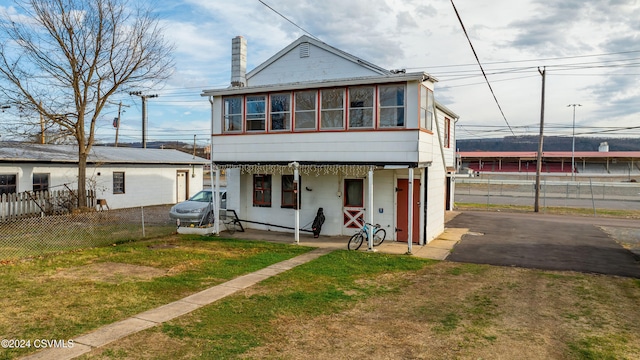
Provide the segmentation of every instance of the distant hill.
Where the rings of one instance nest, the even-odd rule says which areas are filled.
[[[458,140],[456,145],[459,151],[538,151],[538,136],[508,136],[503,138],[477,139],[462,139]],[[575,137],[575,151],[598,151],[599,145],[603,142],[607,142],[609,146],[609,151],[640,151],[640,138],[607,138]],[[572,137],[545,136],[543,144],[543,151],[571,151],[572,147]]]

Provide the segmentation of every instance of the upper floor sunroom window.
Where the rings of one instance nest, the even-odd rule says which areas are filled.
[[[401,129],[406,127],[406,100],[407,92],[405,83],[391,83],[351,86],[341,86],[317,89],[307,89],[238,95],[222,96],[223,133],[272,133],[322,131],[338,131],[368,129]]]

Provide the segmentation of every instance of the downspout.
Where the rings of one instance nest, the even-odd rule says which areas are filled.
[[[420,190],[419,188],[420,195],[419,199],[420,199],[419,203],[420,205],[419,210],[421,214],[424,214],[424,216],[419,216],[420,228],[419,226],[420,232],[418,235],[419,245],[426,245],[426,231],[425,227],[426,221],[426,210],[425,203],[424,198],[425,200],[426,187],[425,176],[427,168],[422,168],[419,175],[420,177]]]
[[[409,166],[408,195],[408,246],[407,255],[412,255],[413,231],[413,204],[414,178],[413,180],[414,174],[414,168]]]

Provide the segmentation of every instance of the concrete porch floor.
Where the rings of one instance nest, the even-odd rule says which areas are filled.
[[[445,227],[445,231],[439,236],[424,246],[412,244],[411,255],[424,258],[439,260],[444,260],[448,255],[457,242],[459,242],[464,234],[468,232],[468,229],[448,228]],[[275,230],[264,230],[246,229],[245,232],[237,232],[230,236],[225,230],[221,234],[222,237],[227,237],[240,239],[257,240],[291,244],[294,244],[294,233],[279,231],[274,227]],[[318,248],[347,250],[347,246],[350,236],[321,236],[315,239],[312,234],[305,232],[300,233],[299,245]],[[381,246],[374,247],[374,251],[391,254],[408,254],[408,243],[386,240]],[[457,216],[457,212],[450,211],[446,213],[445,220],[447,222]],[[368,251],[367,244],[363,244],[358,251]]]

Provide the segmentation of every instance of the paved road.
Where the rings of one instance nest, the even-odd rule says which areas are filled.
[[[590,199],[560,198],[545,198],[541,195],[540,200],[540,206],[562,207],[593,208],[594,201],[596,209],[629,210],[640,210],[640,201],[636,200],[616,200]],[[523,205],[534,206],[534,198],[530,196],[524,196],[492,195],[488,197],[485,195],[461,194],[457,193],[455,197],[455,202],[466,203],[490,204],[509,205]]]
[[[446,259],[450,261],[512,266],[550,270],[574,271],[640,278],[640,264],[639,257],[623,247],[613,238],[601,228],[625,230],[620,232],[610,231],[615,237],[615,233],[640,236],[640,221],[619,219],[582,217],[560,216],[529,213],[479,212],[465,211],[449,222],[446,227],[470,229],[470,233],[466,234]],[[628,243],[630,239],[623,238],[617,240]]]

